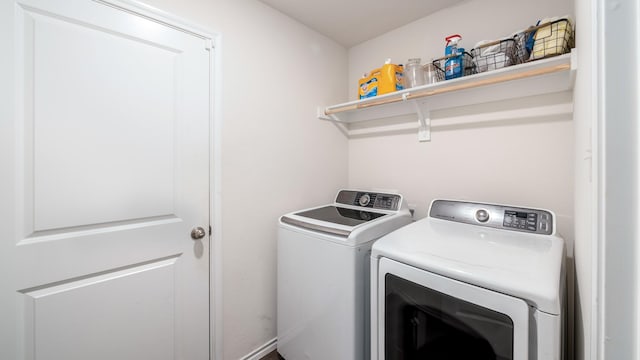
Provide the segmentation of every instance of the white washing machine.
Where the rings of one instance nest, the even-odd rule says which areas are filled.
[[[282,216],[279,222],[277,265],[277,346],[279,354],[287,360],[369,360],[369,267],[370,251],[373,241],[390,232],[411,222],[411,216],[402,195],[351,190],[340,190],[333,204],[299,211]]]
[[[372,304],[372,359],[382,360],[441,359],[559,360],[564,358],[565,298],[564,240],[556,235],[554,214],[549,211],[488,204],[438,200],[432,202],[428,217],[400,229],[380,239],[373,245],[371,258]]]

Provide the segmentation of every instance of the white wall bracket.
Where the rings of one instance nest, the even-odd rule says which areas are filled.
[[[416,114],[417,114],[418,118],[419,127],[418,132],[418,140],[421,142],[427,142],[431,140],[431,134],[430,130],[431,124],[430,111],[428,107],[426,102],[419,103],[418,101],[413,101]]]
[[[418,140],[421,142],[427,142],[431,140],[430,127],[430,111],[427,104],[427,101],[423,100],[420,104],[417,100],[407,100],[411,94],[410,92],[406,92],[402,94],[402,98],[403,102],[407,102],[407,101],[411,103],[418,118]]]

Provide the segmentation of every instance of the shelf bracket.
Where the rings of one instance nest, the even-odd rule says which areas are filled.
[[[349,138],[349,130],[347,126],[343,123],[334,121],[333,123],[340,131],[345,137]]]
[[[413,102],[415,109],[415,111],[418,117],[419,128],[418,129],[418,140],[421,142],[427,142],[431,140],[430,125],[431,127],[430,111],[426,102],[420,104],[416,101]]]
[[[318,119],[325,120],[327,120],[331,122],[342,132],[344,136],[348,138],[349,136],[349,129],[345,123],[337,116],[334,114],[325,115],[325,108],[323,107],[317,107],[317,115]]]
[[[334,114],[329,114],[328,116],[325,112],[325,108],[323,107],[317,107],[317,118],[322,120],[326,120],[339,123],[344,123],[344,121]]]
[[[317,118],[323,120],[334,120],[335,122],[335,119],[325,114],[325,108],[323,107],[318,106],[317,109]]]

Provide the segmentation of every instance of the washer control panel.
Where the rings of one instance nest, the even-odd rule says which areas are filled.
[[[376,209],[396,211],[400,208],[401,200],[401,196],[397,194],[393,194],[347,190],[342,190],[337,194],[336,203]]]
[[[554,224],[553,214],[546,210],[522,208],[491,204],[444,200],[437,200],[432,203],[429,215],[431,217],[452,221],[502,229],[548,235],[553,234]]]

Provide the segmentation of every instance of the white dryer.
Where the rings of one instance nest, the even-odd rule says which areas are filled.
[[[282,216],[279,222],[277,254],[277,346],[279,354],[287,360],[369,360],[369,260],[370,251],[373,241],[390,232],[411,222],[411,216],[402,195],[351,190],[340,190],[333,204],[299,211]]]
[[[383,237],[374,244],[371,257],[372,305],[372,359],[381,360],[442,359],[559,360],[564,358],[565,296],[564,240],[556,235],[554,214],[549,211],[488,204],[438,200],[431,204],[429,216]]]

